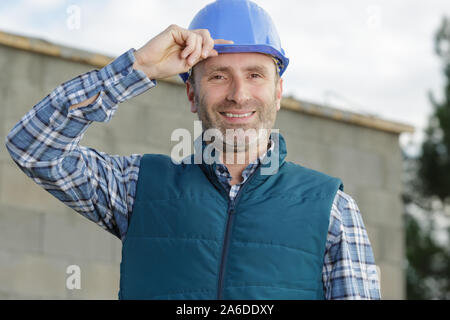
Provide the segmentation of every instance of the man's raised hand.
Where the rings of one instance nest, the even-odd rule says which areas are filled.
[[[167,77],[186,72],[197,63],[209,57],[217,56],[218,52],[213,48],[215,44],[232,44],[234,41],[221,39],[213,39],[207,29],[202,29],[188,30],[175,25],[170,25],[168,28],[150,40],[142,47],[134,52],[136,59],[133,67],[144,72],[150,79],[158,79]]]

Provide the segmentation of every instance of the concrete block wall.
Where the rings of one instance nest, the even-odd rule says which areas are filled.
[[[344,191],[355,199],[361,212],[372,246],[377,264],[381,272],[381,290],[383,299],[404,299],[406,287],[404,270],[405,248],[403,220],[403,204],[401,198],[402,186],[401,182],[402,160],[398,139],[398,135],[373,129],[330,120],[323,119],[290,111],[279,112],[276,125],[281,131],[285,133],[288,150],[287,159],[307,167],[321,171],[333,176],[340,177],[344,183]]]
[[[116,299],[119,285],[119,267],[121,259],[121,241],[60,202],[26,176],[11,159],[5,147],[2,143],[0,149],[0,299]],[[405,297],[405,285],[403,265],[404,255],[404,235],[402,219],[401,186],[401,157],[397,134],[372,129],[288,110],[282,108],[278,115],[276,126],[286,139],[288,150],[287,160],[339,177],[344,181],[345,191],[355,198],[363,216],[381,273],[382,296],[386,299],[401,299]],[[177,128],[187,128],[193,135],[193,121],[197,119],[197,115],[190,113],[183,86],[161,81],[158,86],[126,103],[121,104],[113,119],[108,123],[93,123],[81,140],[81,144],[111,154],[129,155],[133,153],[169,153],[176,142],[169,141],[172,131]],[[61,83],[94,68],[88,65],[0,45],[0,95],[2,99],[0,123],[0,133],[3,138],[28,110]],[[81,269],[81,289],[66,289],[67,269],[69,265],[78,265]]]

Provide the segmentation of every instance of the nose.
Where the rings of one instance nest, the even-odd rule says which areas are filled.
[[[230,89],[227,96],[227,100],[232,101],[234,101],[236,104],[243,105],[249,100],[250,100],[250,94],[249,89],[244,79],[239,78],[235,77],[232,82],[230,86]]]

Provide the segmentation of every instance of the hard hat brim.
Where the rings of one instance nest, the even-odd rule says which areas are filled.
[[[276,58],[280,62],[278,66],[279,66],[279,74],[281,77],[289,63],[289,58],[285,57],[284,54],[275,49],[271,46],[267,45],[243,44],[217,44],[213,47],[219,54],[224,53],[241,53],[252,52],[259,53],[268,54]],[[184,73],[179,75],[185,83],[189,77],[189,73]]]

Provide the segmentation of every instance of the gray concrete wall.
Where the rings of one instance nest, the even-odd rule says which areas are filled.
[[[24,175],[12,160],[3,143],[0,146],[0,299],[37,299],[44,298],[67,299],[116,299],[119,285],[119,266],[121,258],[121,242],[117,239],[60,202]],[[356,199],[364,219],[374,251],[377,265],[381,268],[381,284],[383,299],[401,299],[405,297],[405,285],[403,263],[405,254],[402,215],[403,210],[400,198],[402,166],[398,135],[368,128],[304,114],[282,108],[278,115],[276,126],[286,139],[289,160],[343,179],[346,192]],[[113,119],[108,123],[93,123],[80,143],[111,154],[129,155],[133,153],[169,153],[175,142],[170,141],[171,132],[177,128],[186,128],[193,132],[193,120],[197,120],[197,116],[190,113],[183,86],[160,81],[157,87],[128,102],[121,104]],[[0,131],[3,138],[28,110],[61,83],[94,68],[88,65],[16,49],[0,45],[0,88],[1,104]],[[66,268],[70,265],[79,265],[81,269],[81,289],[70,290],[66,288]]]

